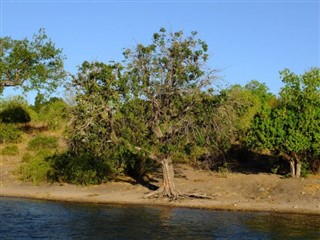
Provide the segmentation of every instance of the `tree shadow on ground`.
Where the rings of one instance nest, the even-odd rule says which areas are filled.
[[[148,189],[153,191],[158,189],[159,187],[156,185],[154,185],[159,183],[159,181],[157,177],[151,177],[147,175],[143,176],[132,176],[131,174],[130,178],[119,178],[115,181],[120,182],[125,182],[130,184],[135,185],[137,184],[142,186]]]
[[[226,156],[227,161],[228,169],[236,173],[250,174],[267,173],[271,173],[276,174],[285,175],[289,173],[289,163],[285,161],[280,157],[275,155],[251,151],[244,148],[238,145],[233,145],[229,151]]]

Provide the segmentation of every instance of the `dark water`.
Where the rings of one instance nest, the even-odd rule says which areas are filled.
[[[120,206],[61,203],[9,198],[0,198],[0,239],[101,239],[218,239],[320,239],[320,217],[315,215],[302,215],[240,212],[212,211],[180,208]]]

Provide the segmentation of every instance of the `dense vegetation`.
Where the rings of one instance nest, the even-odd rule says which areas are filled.
[[[244,86],[233,85],[225,89],[215,88],[219,73],[206,65],[208,58],[208,45],[197,37],[197,33],[193,32],[187,37],[183,32],[168,33],[163,29],[153,35],[151,44],[147,45],[138,44],[135,48],[124,50],[124,63],[84,62],[78,69],[78,73],[73,75],[68,87],[74,94],[73,104],[67,104],[62,98],[49,98],[39,90],[53,90],[66,75],[63,69],[63,56],[60,49],[56,49],[50,39],[42,31],[31,40],[16,41],[9,38],[0,38],[6,47],[1,53],[1,87],[21,84],[25,90],[36,89],[38,93],[34,105],[30,105],[21,97],[0,100],[0,139],[1,155],[5,158],[22,158],[20,173],[22,179],[31,180],[36,184],[46,180],[63,181],[79,184],[96,184],[113,178],[120,174],[127,174],[139,179],[161,166],[164,178],[163,184],[155,194],[175,197],[179,194],[174,184],[174,163],[188,163],[213,170],[254,171],[263,171],[287,174],[296,177],[312,172],[320,172],[320,68],[310,68],[300,76],[286,69],[279,74],[284,84],[278,97],[270,93],[266,84],[253,80]],[[21,78],[12,78],[12,74],[21,71]],[[25,57],[24,63],[18,61],[21,56]]]

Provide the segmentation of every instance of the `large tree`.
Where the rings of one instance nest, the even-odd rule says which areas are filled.
[[[209,88],[213,80],[217,78],[214,71],[205,69],[205,64],[208,58],[208,45],[203,41],[196,38],[197,32],[192,32],[190,36],[185,37],[183,32],[168,33],[162,28],[159,32],[154,34],[152,43],[148,45],[139,44],[133,49],[124,50],[125,62],[124,70],[118,64],[108,65],[101,63],[84,63],[73,80],[73,86],[76,90],[77,100],[73,119],[72,142],[73,149],[81,149],[83,144],[87,144],[96,156],[108,152],[112,148],[122,146],[121,152],[126,152],[141,159],[151,159],[162,166],[163,176],[163,182],[159,189],[150,195],[166,196],[175,199],[179,194],[174,183],[173,155],[193,143],[198,142],[204,146],[210,144],[211,139],[208,131],[210,119],[207,114],[213,110],[206,106],[207,110],[200,110],[207,101],[210,94]],[[203,119],[197,117],[198,113],[206,113]],[[98,137],[100,142],[96,141]]]
[[[172,161],[172,155],[177,150],[176,146],[180,144],[181,138],[186,139],[196,138],[195,128],[202,126],[196,126],[195,108],[197,99],[203,90],[212,83],[212,80],[216,78],[212,71],[206,71],[205,64],[208,58],[207,52],[208,48],[207,44],[203,41],[196,38],[196,32],[192,32],[190,36],[185,37],[181,31],[167,34],[165,29],[161,28],[159,32],[154,34],[152,44],[148,45],[139,44],[135,49],[128,49],[124,52],[127,63],[126,76],[128,84],[133,91],[133,94],[148,103],[145,115],[150,117],[143,122],[150,128],[149,146],[146,151],[150,152],[149,157],[162,165],[163,181],[162,185],[155,194],[164,195],[170,197],[177,197],[178,193],[174,184],[174,173]]]
[[[4,87],[21,86],[24,91],[35,90],[39,91],[43,89],[49,92],[54,91],[59,85],[62,80],[66,77],[66,72],[64,71],[63,62],[65,58],[61,49],[55,47],[55,44],[47,36],[44,29],[40,29],[37,35],[36,33],[31,40],[27,39],[17,40],[7,37],[0,38],[0,43],[1,47],[0,52],[0,95],[3,91]]]
[[[258,114],[255,118],[253,127],[248,133],[246,141],[248,146],[252,148],[269,150],[271,153],[278,154],[290,163],[290,172],[293,177],[300,177],[301,171],[301,162],[308,163],[320,156],[320,68],[312,68],[300,76],[295,74],[287,69],[281,72],[281,76],[282,80],[285,85],[280,92],[279,103],[271,109],[266,109]]]

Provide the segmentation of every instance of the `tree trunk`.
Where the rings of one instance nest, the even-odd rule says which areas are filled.
[[[179,195],[176,189],[174,181],[174,172],[173,165],[171,157],[167,157],[162,160],[161,163],[163,174],[163,182],[161,188],[163,188],[163,195],[171,198],[173,197],[174,198],[178,196]]]
[[[296,175],[295,162],[292,160],[289,161],[290,165],[290,171],[291,177],[295,177]]]
[[[158,190],[147,195],[146,197],[158,196],[161,197],[167,197],[171,199],[176,199],[179,195],[178,191],[176,189],[174,181],[174,171],[173,167],[172,158],[170,157],[166,157],[160,161],[162,168],[163,176],[163,180],[162,184]]]
[[[299,178],[301,175],[301,165],[300,161],[296,161],[296,175],[295,176]]]

